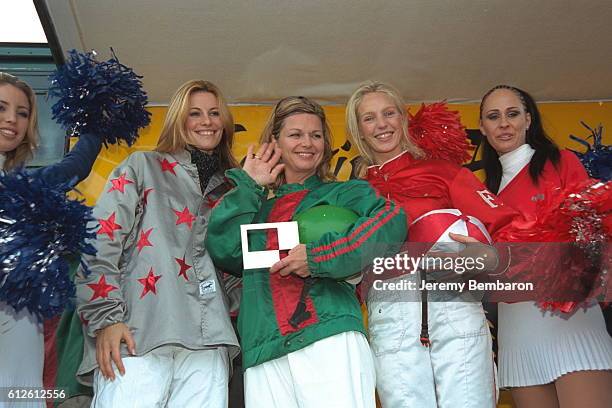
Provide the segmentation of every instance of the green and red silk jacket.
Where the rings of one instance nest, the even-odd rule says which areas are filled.
[[[367,182],[359,180],[343,182],[323,182],[316,176],[309,177],[303,184],[283,184],[270,199],[267,190],[260,186],[241,169],[232,169],[225,174],[236,185],[221,200],[213,210],[208,227],[207,250],[218,267],[243,278],[242,296],[238,324],[242,347],[244,369],[278,358],[325,338],[347,331],[365,332],[360,306],[356,298],[354,286],[343,280],[359,272],[375,257],[396,254],[406,236],[406,218],[402,209],[393,202],[378,196]],[[318,205],[332,205],[347,208],[358,214],[359,218],[345,234],[326,232],[319,241],[307,243],[307,261],[312,276],[316,279],[307,296],[306,304],[310,317],[295,328],[288,324],[299,300],[304,280],[294,275],[283,277],[279,274],[270,274],[268,268],[243,270],[240,234],[240,225],[256,223],[290,221],[299,213]],[[275,231],[253,231],[249,237],[249,247],[251,251],[279,249]]]

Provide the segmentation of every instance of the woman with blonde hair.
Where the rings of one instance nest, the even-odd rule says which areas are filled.
[[[0,151],[3,162],[0,167],[4,170],[9,170],[23,164],[26,160],[30,159],[38,143],[38,116],[36,104],[36,98],[34,92],[28,84],[9,74],[0,72],[0,85],[3,91],[2,107],[0,107],[0,111],[5,115],[9,107],[9,92],[12,97],[21,96],[22,101],[14,106],[16,115],[14,118],[14,123],[20,123],[21,136],[15,132],[15,137],[10,137],[9,129],[3,127],[0,142]]]
[[[8,304],[0,302],[0,379],[0,389],[42,387],[44,356],[44,345],[43,326],[32,313],[24,308],[18,312]],[[0,71],[0,173],[5,173],[23,166],[32,156],[38,144],[38,120],[36,96],[33,90],[27,83],[12,75]],[[68,183],[76,184],[87,177],[101,148],[103,136],[93,135],[83,135],[72,150],[59,163],[28,171],[30,177],[39,177],[49,186]],[[43,407],[45,402],[36,401],[21,402],[14,403],[20,407]],[[12,406],[10,401],[5,403],[7,407]]]
[[[415,290],[402,299],[388,298],[389,293],[370,289],[368,294],[369,334],[377,371],[377,388],[383,407],[415,406],[424,407],[494,407],[496,403],[495,374],[490,334],[481,303],[477,301],[464,301],[459,297],[428,302]],[[353,93],[348,102],[346,110],[347,130],[362,155],[360,175],[369,181],[379,194],[397,202],[406,212],[411,222],[440,209],[456,209],[465,215],[476,216],[493,236],[504,226],[510,223],[518,214],[498,201],[469,170],[449,161],[430,158],[433,154],[418,147],[408,132],[408,119],[405,105],[398,91],[389,85],[379,82],[365,82]],[[419,273],[394,276],[394,280],[413,280],[418,285],[421,278]],[[475,243],[473,238],[451,233],[450,238],[463,243]],[[406,243],[418,246],[409,232]],[[486,247],[476,247],[476,253],[490,250]]]
[[[362,181],[335,182],[330,174],[331,136],[324,111],[316,102],[304,97],[287,97],[278,102],[273,109],[260,139],[261,145],[255,154],[251,145],[242,169],[232,169],[225,174],[235,186],[214,209],[210,221],[207,247],[216,263],[225,270],[244,279],[238,326],[242,344],[245,373],[245,401],[247,407],[317,408],[326,406],[359,408],[375,406],[375,374],[370,350],[367,343],[359,304],[354,289],[345,279],[359,272],[378,255],[384,255],[384,248],[397,249],[405,234],[405,217],[399,207],[377,196],[368,184]],[[324,233],[319,239],[294,246],[271,268],[243,269],[240,224],[289,222],[308,210],[321,205],[339,206],[356,213],[356,222],[345,231]],[[277,231],[251,235],[249,251],[279,249]]]
[[[38,112],[35,93],[27,83],[8,73],[0,72],[0,170],[8,171],[24,165],[33,155],[35,150],[38,146]],[[101,148],[103,138],[102,135],[87,135],[80,138],[76,145],[59,163],[34,170],[29,173],[33,176],[43,176],[48,183],[57,184],[72,180],[75,184],[87,177],[95,160]]]
[[[83,257],[91,274],[79,277],[77,287],[78,311],[84,322],[85,342],[84,357],[78,372],[81,381],[94,386],[94,407],[132,406],[136,400],[141,406],[226,407],[230,361],[238,352],[237,340],[230,322],[227,298],[223,288],[221,272],[217,270],[203,247],[212,205],[227,189],[222,173],[236,165],[231,150],[234,129],[233,118],[218,87],[208,81],[192,80],[182,85],[172,97],[155,152],[135,152],[113,171],[94,211],[99,224],[95,243],[98,255]]]

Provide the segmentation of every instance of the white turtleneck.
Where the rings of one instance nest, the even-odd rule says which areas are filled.
[[[499,157],[503,172],[498,193],[502,191],[510,182],[530,161],[535,152],[535,151],[529,144],[525,143],[513,151],[504,154]]]

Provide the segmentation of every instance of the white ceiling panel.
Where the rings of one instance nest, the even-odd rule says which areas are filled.
[[[112,45],[121,61],[144,76],[144,83],[153,103],[166,103],[176,88],[187,79],[200,78],[217,82],[232,103],[269,103],[289,94],[313,97],[325,103],[344,103],[357,84],[367,79],[378,79],[395,84],[408,101],[418,102],[445,99],[458,102],[478,100],[487,89],[498,83],[509,83],[527,89],[540,101],[589,100],[612,100],[612,8],[609,0],[392,0],[385,1],[317,0],[198,1],[194,0],[46,0],[62,48],[96,49],[104,58]]]

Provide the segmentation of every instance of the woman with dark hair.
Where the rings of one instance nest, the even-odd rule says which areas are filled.
[[[542,311],[533,301],[509,304],[500,303],[498,320],[499,364],[499,387],[511,387],[513,398],[518,407],[608,407],[612,398],[612,340],[607,332],[600,307],[596,304],[578,310],[568,315]],[[527,92],[508,85],[498,85],[485,94],[480,105],[480,131],[487,137],[483,141],[483,157],[487,186],[506,203],[527,214],[535,214],[537,202],[545,199],[546,186],[564,187],[570,183],[587,179],[588,175],[575,155],[568,151],[560,151],[545,133],[536,103]]]
[[[344,280],[359,272],[376,256],[384,256],[383,245],[397,250],[406,233],[406,219],[398,206],[376,195],[365,181],[334,182],[330,170],[332,148],[330,131],[322,106],[304,97],[289,97],[281,100],[274,107],[260,139],[261,146],[255,155],[251,146],[242,169],[233,169],[225,173],[235,186],[213,210],[208,231],[207,247],[215,262],[226,271],[243,277],[242,299],[238,323],[242,346],[245,371],[245,401],[247,407],[309,408],[332,407],[375,408],[375,371],[354,286]],[[270,268],[243,269],[240,224],[287,222],[315,206],[331,205],[353,210],[358,218],[345,232],[326,232],[317,240],[297,245]],[[279,239],[274,230],[249,237],[249,247],[254,251],[278,249]]]
[[[482,124],[498,119],[497,112],[493,113],[483,121],[483,105],[488,96],[498,90],[513,90],[522,102],[527,115],[525,119],[526,131],[524,137],[512,137],[508,134],[491,140],[487,137],[482,141],[483,153],[483,163],[486,173],[486,186],[493,191],[500,191],[500,185],[504,171],[502,164],[499,159],[500,155],[514,150],[525,144],[529,145],[534,151],[530,161],[528,171],[531,179],[536,185],[547,161],[557,167],[562,153],[544,131],[540,113],[534,100],[529,94],[519,89],[504,85],[500,85],[493,88],[483,97],[480,108],[481,131],[483,131]],[[563,154],[569,156],[573,163],[576,156],[567,152]],[[582,178],[586,178],[586,172],[578,171]],[[520,113],[516,111],[509,114],[515,117]],[[497,148],[492,147],[492,142]]]
[[[91,273],[77,278],[78,313],[85,323],[83,327],[85,340],[83,360],[77,373],[81,381],[94,387],[93,407],[151,406],[200,407],[227,407],[230,361],[238,352],[238,343],[230,321],[227,298],[222,285],[222,276],[204,249],[208,218],[214,202],[229,188],[223,177],[224,171],[237,165],[231,153],[234,130],[233,118],[219,88],[207,80],[191,80],[182,85],[172,97],[156,149],[151,152],[134,152],[113,171],[94,209],[94,216],[99,224],[95,241],[96,255],[83,257]]]

